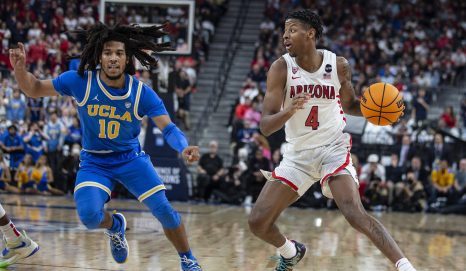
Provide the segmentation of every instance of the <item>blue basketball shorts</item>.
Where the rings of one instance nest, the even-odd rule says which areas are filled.
[[[165,189],[163,182],[156,172],[153,166],[149,156],[142,151],[136,150],[121,153],[99,154],[94,154],[84,151],[81,152],[81,160],[80,167],[78,172],[74,192],[84,187],[90,186],[100,188],[108,194],[109,198],[116,182],[120,183],[141,202],[145,199],[158,192]]]

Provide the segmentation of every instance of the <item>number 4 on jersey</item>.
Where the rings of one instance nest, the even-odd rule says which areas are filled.
[[[317,130],[319,125],[318,118],[318,106],[313,106],[310,111],[310,114],[309,114],[305,123],[305,126],[310,127],[312,127],[313,130]]]

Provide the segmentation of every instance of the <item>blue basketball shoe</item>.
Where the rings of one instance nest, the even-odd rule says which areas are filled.
[[[5,268],[17,262],[22,259],[27,258],[35,254],[39,249],[39,245],[26,235],[25,231],[22,231],[20,236],[17,242],[13,243],[7,243],[5,238],[3,238],[3,242],[5,246],[1,254],[0,263],[0,268]]]
[[[202,271],[202,269],[200,265],[198,263],[196,259],[190,259],[185,256],[184,255],[181,259],[181,271]]]
[[[122,213],[116,213],[112,215],[121,221],[121,228],[115,232],[107,231],[105,234],[110,238],[110,242],[111,252],[114,259],[117,263],[123,263],[126,261],[129,254],[129,250],[128,243],[125,237],[126,224],[126,220]]]
[[[287,259],[282,256],[281,255],[278,259],[278,263],[275,269],[275,271],[292,271],[294,266],[304,257],[306,252],[306,248],[304,245],[293,240],[291,240],[295,245],[297,252],[295,256],[289,259]]]

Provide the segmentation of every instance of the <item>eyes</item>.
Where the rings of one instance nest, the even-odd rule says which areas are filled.
[[[123,57],[125,54],[125,52],[123,51],[117,51],[115,54],[119,57]],[[114,53],[110,51],[104,51],[103,54],[104,56],[109,57]]]
[[[287,29],[286,28],[284,32],[287,33],[296,33],[297,32],[297,28],[296,30],[293,26],[292,28]]]

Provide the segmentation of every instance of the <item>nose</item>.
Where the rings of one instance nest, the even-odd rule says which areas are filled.
[[[110,59],[111,60],[109,61],[116,62],[118,58],[116,54],[111,54]]]
[[[288,31],[284,31],[282,38],[283,36],[283,40],[285,40],[289,39],[289,35]]]

